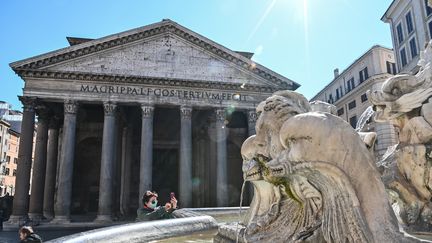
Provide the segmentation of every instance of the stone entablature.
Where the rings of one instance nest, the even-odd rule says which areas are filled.
[[[99,103],[102,101],[111,101],[126,104],[159,103],[176,105],[181,104],[187,104],[195,106],[200,106],[215,107],[233,105],[240,108],[249,109],[255,108],[258,103],[272,92],[267,88],[262,88],[267,91],[255,92],[248,92],[236,90],[223,90],[212,87],[196,87],[196,88],[166,85],[156,86],[122,83],[111,84],[103,82],[94,83],[76,80],[75,81],[67,80],[31,79],[27,79],[24,91],[24,95],[28,97],[42,97],[54,102],[61,102],[66,98],[93,103]]]

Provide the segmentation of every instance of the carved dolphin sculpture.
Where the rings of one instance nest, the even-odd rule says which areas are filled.
[[[287,120],[283,125],[280,131],[281,142],[286,149],[281,156],[267,163],[268,173],[266,180],[273,183],[279,178],[285,178],[289,183],[289,189],[303,205],[311,201],[307,191],[316,190],[322,202],[320,208],[310,209],[311,213],[318,215],[321,221],[321,228],[322,236],[326,242],[409,242],[412,240],[404,237],[399,231],[397,220],[387,199],[385,189],[371,155],[358,135],[345,121],[328,113],[310,112],[297,115]]]

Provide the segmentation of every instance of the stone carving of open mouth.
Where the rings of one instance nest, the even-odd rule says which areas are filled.
[[[246,178],[249,179],[256,177],[260,177],[262,174],[262,170],[260,169],[255,169],[253,170],[248,173],[247,172]]]
[[[244,180],[249,181],[259,180],[263,180],[263,174],[264,174],[269,172],[266,172],[267,168],[265,164],[272,159],[262,155],[257,155],[257,156],[250,160],[244,162],[243,167]]]
[[[284,168],[281,166],[282,167],[272,168],[269,169],[271,177],[272,176],[276,176],[280,175],[280,176],[284,174]]]
[[[287,175],[288,170],[287,165],[283,164],[281,164],[273,160],[266,164],[268,174],[263,175],[266,177],[283,177],[286,175]]]

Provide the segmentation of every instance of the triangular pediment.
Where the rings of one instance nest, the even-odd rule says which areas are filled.
[[[22,70],[33,70],[51,72],[59,72],[122,76],[166,78],[171,79],[217,82],[271,87],[275,89],[295,89],[300,85],[254,62],[243,55],[228,49],[216,43],[169,20],[165,20],[158,23],[98,39],[91,40],[62,49],[11,64],[12,68],[19,73],[23,73]]]
[[[203,81],[259,85],[265,85],[274,86],[274,84],[252,73],[247,70],[243,70],[230,62],[197,47],[181,39],[174,35],[164,35],[150,40],[146,40],[130,45],[126,45],[118,48],[95,53],[91,55],[64,63],[52,66],[46,68],[46,70],[85,73],[91,73],[107,75],[135,76],[144,77],[156,77],[197,81]]]

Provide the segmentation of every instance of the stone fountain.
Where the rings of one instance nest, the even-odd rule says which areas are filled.
[[[369,99],[375,108],[375,121],[390,121],[398,130],[399,143],[395,148],[393,154],[379,164],[383,167],[383,180],[390,194],[393,206],[396,210],[400,220],[408,230],[419,231],[430,231],[432,227],[432,153],[432,71],[431,67],[432,55],[432,42],[430,42],[421,56],[418,65],[420,69],[416,75],[406,74],[397,75],[384,82],[380,90],[369,92]]]
[[[386,191],[372,155],[359,135],[350,125],[340,118],[327,112],[313,112],[309,103],[302,95],[291,91],[278,91],[268,98],[257,107],[258,118],[256,126],[256,135],[250,137],[242,144],[243,170],[244,180],[251,182],[254,188],[254,197],[246,216],[242,222],[229,224],[220,227],[214,242],[394,242],[417,242],[416,239],[405,237],[399,230],[398,222],[387,197]]]

